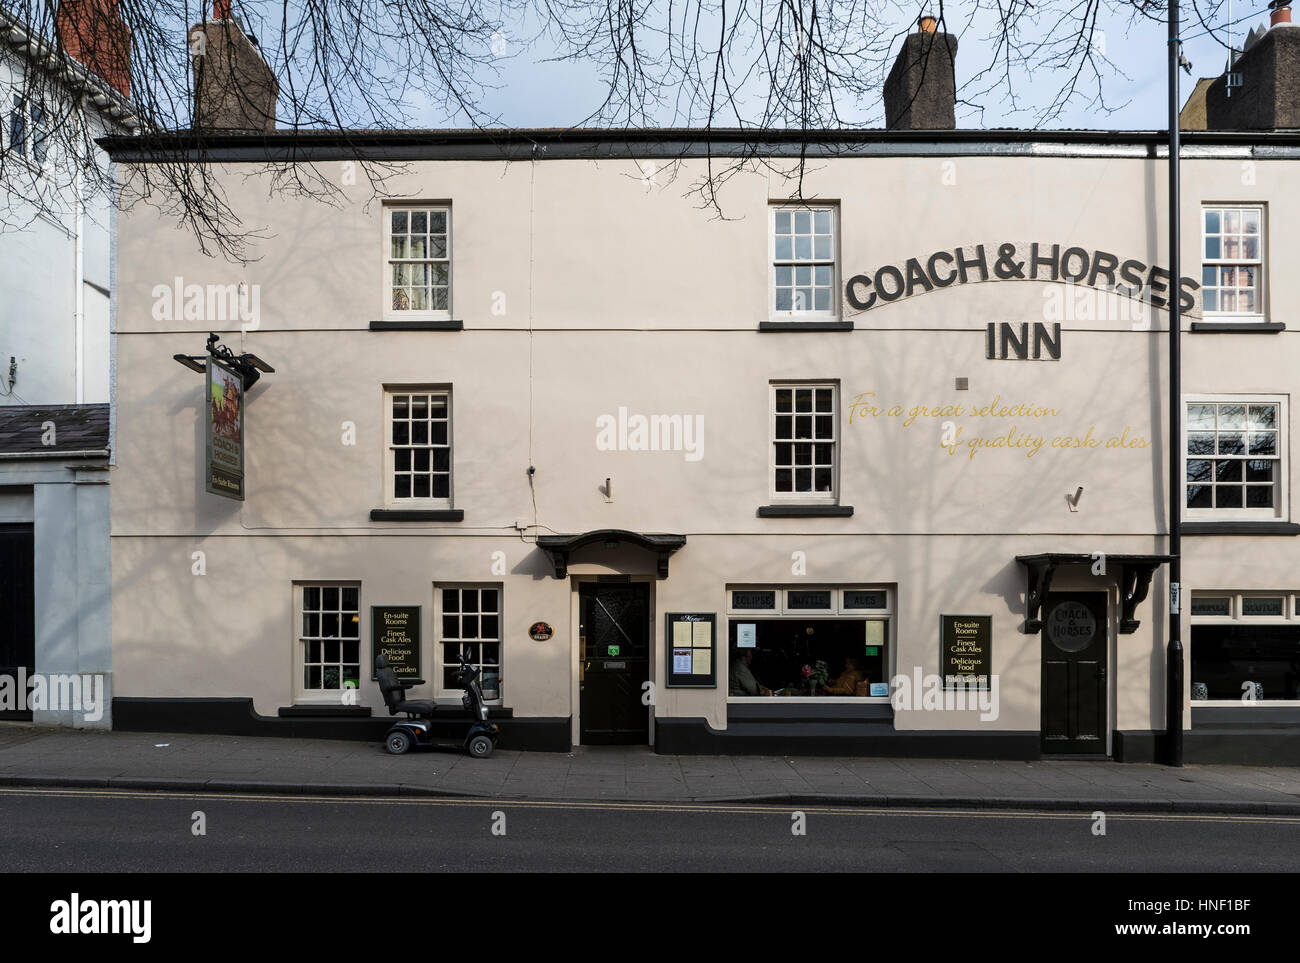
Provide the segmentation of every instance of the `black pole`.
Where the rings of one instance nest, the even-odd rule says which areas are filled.
[[[1165,702],[1167,757],[1169,766],[1180,767],[1183,763],[1183,724],[1184,654],[1181,639],[1181,533],[1180,526],[1184,487],[1182,467],[1180,340],[1181,317],[1180,304],[1180,151],[1179,104],[1180,20],[1178,0],[1169,0],[1168,23],[1169,161],[1169,229],[1172,293],[1170,298],[1169,367],[1169,565],[1170,596]]]

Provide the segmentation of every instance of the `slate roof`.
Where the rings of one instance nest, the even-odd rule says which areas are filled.
[[[109,445],[109,404],[89,404],[80,405],[0,406],[0,453],[50,453],[106,450]],[[46,431],[43,427],[47,422],[53,423],[55,444],[49,445],[41,443]]]

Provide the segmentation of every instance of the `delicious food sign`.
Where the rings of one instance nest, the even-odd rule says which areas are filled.
[[[206,431],[205,486],[207,492],[242,501],[244,497],[244,451],[243,422],[244,400],[242,380],[240,375],[210,356],[207,360],[205,401],[206,417]]]
[[[963,687],[988,691],[992,670],[991,663],[992,615],[941,615],[941,669],[945,689]]]
[[[388,666],[398,678],[418,678],[421,672],[420,665],[420,606],[378,606],[372,606],[372,641],[375,657],[383,653],[388,659]]]
[[[1001,243],[992,251],[982,244],[910,258],[902,265],[884,265],[873,272],[854,275],[847,280],[844,294],[850,306],[863,312],[875,306],[954,285],[997,280],[1017,280],[1066,282],[1109,290],[1161,307],[1168,306],[1171,276],[1168,270],[1136,259],[1123,259],[1104,251],[1054,244],[1050,245]],[[1195,308],[1195,292],[1201,284],[1186,275],[1179,282],[1180,307],[1184,312]]]

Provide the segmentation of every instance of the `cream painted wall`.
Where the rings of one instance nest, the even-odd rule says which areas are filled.
[[[767,315],[767,205],[794,188],[765,170],[726,182],[721,220],[686,193],[703,171],[698,162],[659,172],[648,186],[638,161],[418,162],[391,186],[398,196],[452,202],[453,308],[464,332],[369,332],[383,312],[381,205],[315,205],[230,176],[226,188],[249,225],[267,228],[246,268],[211,260],[156,212],[135,208],[119,220],[118,454],[113,496],[115,687],[120,696],[250,696],[267,715],[293,700],[293,580],[360,580],[363,604],[422,604],[426,666],[432,657],[432,584],[438,580],[504,583],[505,701],[521,716],[571,714],[572,583],[553,579],[533,537],[611,527],[689,536],[652,596],[655,611],[725,611],[725,585],[744,582],[875,583],[897,586],[895,672],[937,671],[939,612],[993,613],[1003,708],[996,729],[1038,729],[1039,637],[1023,635],[1025,573],[1013,557],[1038,552],[1120,553],[1164,551],[1165,312],[1150,308],[1151,329],[1126,319],[1063,322],[1060,362],[986,360],[985,324],[1043,320],[1045,283],[1003,281],[957,286],[856,313],[853,333],[757,334]],[[1165,265],[1161,163],[1138,158],[867,157],[814,162],[804,195],[840,201],[840,270],[849,274],[977,242],[1062,243]],[[757,519],[756,508],[768,503],[768,382],[778,379],[832,380],[840,384],[841,503],[855,507],[852,518]],[[368,512],[383,505],[383,386],[413,383],[453,385],[455,504],[466,516],[457,524],[371,523]],[[201,378],[171,361],[173,353],[199,353],[208,329],[275,365],[248,397],[247,501],[240,505],[202,492]],[[1262,200],[1269,204],[1269,297],[1278,321],[1298,299],[1292,261],[1300,196],[1284,188],[1285,161],[1256,161],[1247,186],[1239,158],[1185,163],[1185,275],[1198,276],[1200,200]],[[1184,382],[1187,392],[1289,392],[1300,356],[1294,331],[1278,335],[1187,335]],[[1300,588],[1300,565],[1290,538],[1189,538],[1183,588]],[[1118,729],[1161,728],[1165,586],[1158,576],[1134,634],[1116,637],[1113,713]],[[703,416],[704,457],[692,462],[679,452],[597,450],[596,417],[628,412]],[[260,319],[243,335],[233,323],[155,318],[155,287],[182,284],[260,284]],[[950,454],[939,445],[946,420],[987,438],[1014,426],[1047,439],[1034,457],[1002,449]],[[663,690],[656,711],[726,725],[725,691]],[[905,417],[913,406],[984,405],[1000,401],[1058,409],[1042,418]],[[1050,440],[1087,433],[1102,441],[1125,432],[1151,442],[1141,449],[1054,450]],[[898,728],[980,728],[971,714],[899,712]],[[849,419],[848,403],[865,394],[905,414]],[[592,549],[570,567],[574,576],[610,569],[604,550]],[[558,630],[546,644],[527,639],[526,626],[543,618]],[[631,551],[617,570],[650,573],[650,559]],[[791,552],[808,553],[808,575],[790,576]],[[206,552],[207,575],[191,575],[191,553]],[[492,552],[506,552],[508,575],[491,574]],[[344,422],[356,425],[356,445],[343,444]],[[656,660],[663,651],[662,617],[656,618]],[[1077,513],[1064,499],[1084,487]],[[613,503],[598,489],[612,477]]]

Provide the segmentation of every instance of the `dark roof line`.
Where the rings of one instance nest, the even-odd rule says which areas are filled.
[[[1144,147],[1151,156],[1168,141],[1166,131],[989,129],[928,130],[840,129],[797,130],[665,128],[496,128],[490,129],[316,130],[286,129],[268,133],[206,133],[190,130],[135,136],[107,136],[98,141],[115,160],[150,163],[171,160],[253,161],[267,159],[333,159],[344,155],[378,159],[466,159],[607,157],[612,156],[738,156],[799,153],[808,148],[821,157],[841,151],[854,153],[880,144],[886,153],[927,153],[981,145],[995,147],[1035,144]],[[1278,131],[1183,131],[1181,140],[1189,146],[1300,148],[1300,130]]]

